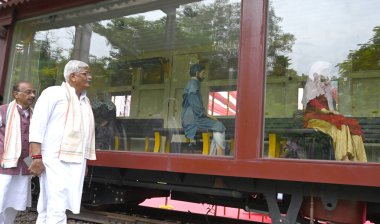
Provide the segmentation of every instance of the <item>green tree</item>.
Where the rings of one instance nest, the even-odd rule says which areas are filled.
[[[352,51],[348,54],[347,59],[340,63],[338,65],[340,73],[345,76],[352,72],[367,70],[380,70],[380,25],[373,28],[374,35],[368,42],[364,44],[359,44],[359,49]]]
[[[53,47],[55,44],[55,39],[53,36],[53,34],[49,32],[42,32],[43,38],[39,40],[34,39],[34,48],[38,52],[39,56],[38,61],[38,70],[39,84],[38,88],[39,92],[48,87],[56,84],[58,71],[62,60],[65,60],[65,58],[62,54],[62,49],[58,47]]]
[[[129,75],[131,64],[128,62],[145,57],[150,54],[174,51],[179,52],[213,52],[203,54],[204,60],[220,68],[229,61],[229,58],[237,58],[239,42],[240,20],[240,3],[231,3],[227,0],[216,0],[214,3],[205,5],[204,3],[194,3],[183,6],[176,10],[175,22],[166,20],[174,18],[166,16],[156,20],[149,20],[143,16],[131,17],[123,17],[112,19],[108,21],[99,22],[94,25],[94,32],[98,33],[106,38],[111,46],[112,50],[111,56],[107,59],[109,62],[107,66],[111,74],[117,72],[120,77]],[[173,24],[170,28],[168,24]],[[168,35],[173,35],[169,38],[168,39]]]
[[[224,79],[228,78],[231,71],[234,78],[237,74],[237,62],[239,46],[240,32],[240,3],[232,3],[227,0],[217,0],[212,4],[205,5],[200,3],[184,6],[179,12],[177,30],[177,42],[176,47],[187,50],[199,48],[201,50],[207,48],[209,52],[202,55],[202,61],[207,62],[210,68],[209,79]]]
[[[105,24],[99,22],[94,24],[93,31],[105,37],[112,47],[111,57],[123,59],[133,59],[148,51],[158,50],[162,48],[162,44],[164,39],[165,23],[164,19],[154,21],[146,20],[144,16],[140,16],[136,17],[121,17],[112,19]]]
[[[288,33],[284,33],[280,25],[282,18],[276,16],[273,5],[269,5],[268,15],[267,20],[268,18],[267,33],[267,63],[268,75],[284,76],[287,72],[290,64],[290,58],[286,55],[292,52],[292,48],[296,39],[293,34]]]
[[[177,28],[177,45],[183,44],[181,45],[186,45],[192,48],[196,44],[201,46],[203,44],[208,46],[216,51],[236,55],[239,46],[240,28],[240,3],[231,3],[227,0],[217,0],[212,4],[205,5],[201,3],[196,3],[184,6],[178,11]]]
[[[117,73],[120,77],[129,75],[131,66],[130,61],[140,59],[156,52],[165,52],[176,51],[177,53],[198,52],[202,61],[207,62],[210,66],[210,75],[217,74],[222,74],[220,78],[222,78],[232,70],[236,73],[237,69],[237,63],[240,35],[240,3],[232,3],[228,0],[216,0],[210,4],[205,4],[202,2],[189,4],[179,7],[176,11],[175,23],[168,21],[171,17],[165,16],[156,20],[149,20],[143,16],[131,17],[122,17],[96,23],[94,26],[94,31],[108,40],[112,48],[112,52],[107,64],[111,74]],[[268,74],[279,75],[285,75],[288,71],[290,60],[287,54],[291,52],[295,39],[294,35],[283,32],[280,23],[282,19],[275,15],[273,7],[270,5],[268,20],[268,66],[269,70]],[[166,24],[176,24],[170,27]],[[168,38],[167,35],[172,35],[172,38]],[[166,41],[172,41],[169,45]]]

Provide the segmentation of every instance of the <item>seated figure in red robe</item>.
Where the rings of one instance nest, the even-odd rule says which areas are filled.
[[[366,162],[367,160],[362,137],[362,131],[360,125],[355,119],[347,118],[335,110],[333,102],[333,89],[330,80],[328,79],[329,75],[330,64],[326,62],[318,61],[311,68],[307,82],[305,86],[302,102],[305,108],[304,119],[304,127],[309,128],[314,128],[331,136],[333,140],[335,156],[336,160],[355,161]]]

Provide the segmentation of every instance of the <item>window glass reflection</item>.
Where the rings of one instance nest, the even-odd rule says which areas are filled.
[[[365,1],[308,1],[292,0],[282,1],[272,0],[269,4],[268,17],[266,90],[264,156],[276,158],[311,159],[364,162],[377,162],[379,157],[379,150],[380,144],[377,130],[380,126],[379,110],[380,94],[378,86],[380,79],[380,50],[379,46],[380,30],[379,21],[380,17],[376,10],[380,5],[378,1],[369,0]]]
[[[38,92],[52,85],[61,85],[63,67],[69,59],[78,59],[87,62],[91,66],[92,81],[88,94],[92,102],[96,125],[96,147],[100,150],[110,150],[164,153],[193,153],[207,155],[216,155],[212,149],[217,132],[223,132],[220,155],[229,156],[234,143],[237,86],[236,86],[240,29],[240,1],[234,0],[221,1],[216,0],[188,1],[184,5],[174,1],[161,1],[159,6],[156,1],[104,1],[99,4],[57,13],[48,17],[32,19],[16,24],[12,66],[8,79],[9,84],[21,78],[33,80],[33,84],[39,87]],[[196,64],[204,66],[204,78],[197,91],[204,112],[201,119],[194,118],[195,135],[188,135],[188,130],[184,127],[181,116],[183,109],[183,97],[187,83],[192,79],[189,72],[191,66]],[[204,118],[211,124],[217,118],[221,128],[216,130],[213,125],[208,126],[199,121]]]

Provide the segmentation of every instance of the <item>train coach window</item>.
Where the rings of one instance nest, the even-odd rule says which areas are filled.
[[[39,93],[49,86],[60,85],[63,80],[63,69],[68,60],[77,59],[87,62],[91,67],[92,81],[88,93],[93,107],[96,125],[96,146],[98,150],[138,151],[144,153],[196,153],[202,155],[231,155],[234,140],[238,68],[238,55],[240,35],[240,0],[169,1],[165,0],[130,1],[116,0],[105,0],[97,3],[17,22],[14,35],[9,69],[7,79],[6,96],[10,99],[11,87],[17,79],[31,80]],[[188,115],[182,116],[189,107],[187,103],[197,105],[194,109],[194,123],[185,123],[183,117],[189,121]],[[210,116],[217,116],[218,122],[214,120]],[[184,98],[191,100],[183,104]]]
[[[380,125],[380,91],[378,87],[380,82],[380,15],[377,10],[380,6],[380,2],[372,0],[339,0],[335,1],[323,0],[314,1],[290,0],[270,0],[268,4],[267,23],[267,30],[265,122],[265,135],[263,150],[263,156],[273,158],[307,159],[360,162],[380,162],[380,136],[378,132]]]
[[[235,116],[236,114],[236,91],[212,91],[209,93],[208,114],[209,114],[213,116]]]
[[[116,108],[116,117],[129,117],[130,115],[131,96],[130,94],[126,95],[113,95],[112,98],[112,102],[115,104]]]

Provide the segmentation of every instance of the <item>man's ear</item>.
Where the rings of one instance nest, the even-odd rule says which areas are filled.
[[[14,99],[18,99],[18,92],[16,91],[14,91],[12,92]]]
[[[71,81],[75,81],[76,79],[75,73],[71,73],[69,76],[69,80]]]

